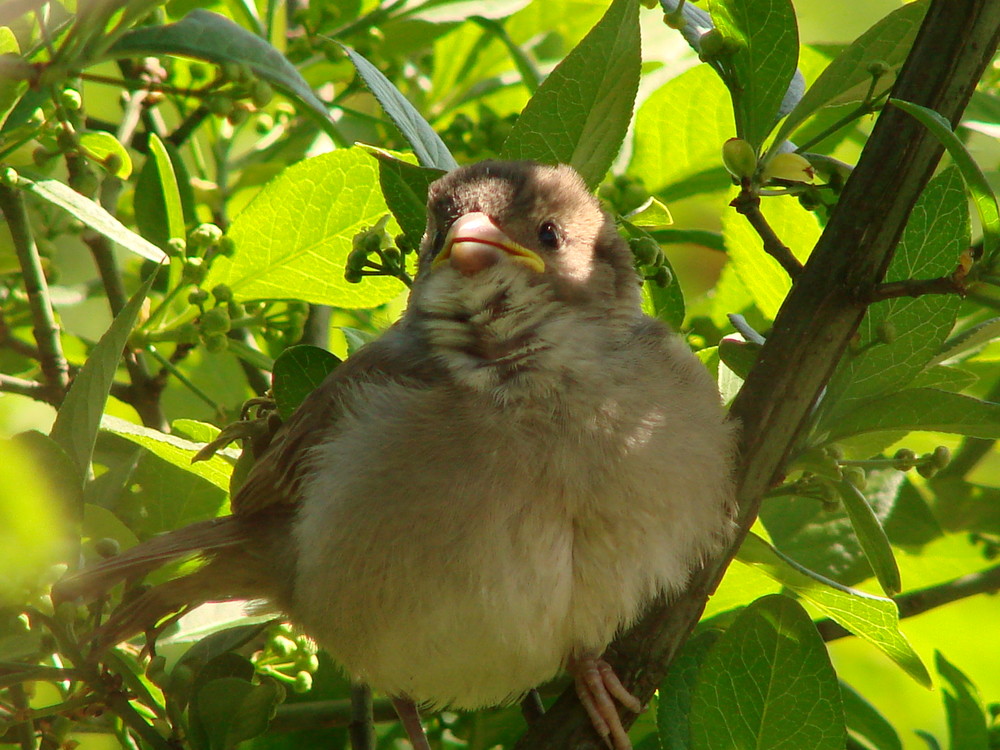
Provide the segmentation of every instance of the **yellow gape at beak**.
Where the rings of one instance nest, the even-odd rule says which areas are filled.
[[[506,255],[509,259],[539,273],[545,271],[545,263],[539,255],[513,241],[484,213],[474,212],[459,217],[452,225],[447,235],[442,249],[432,262],[433,269],[447,262],[464,275],[472,275],[496,264]]]

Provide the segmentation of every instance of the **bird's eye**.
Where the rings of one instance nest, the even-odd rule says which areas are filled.
[[[538,238],[542,245],[550,249],[556,249],[560,246],[561,238],[559,228],[553,221],[545,221],[540,226],[538,232]]]

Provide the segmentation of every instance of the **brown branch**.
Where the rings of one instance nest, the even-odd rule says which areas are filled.
[[[698,621],[710,594],[714,591],[757,514],[762,496],[780,474],[808,422],[812,409],[866,312],[863,293],[880,283],[913,206],[939,159],[943,148],[926,130],[895,108],[884,109],[821,238],[779,312],[773,328],[731,411],[742,423],[741,460],[738,470],[738,522],[741,531],[728,550],[710,559],[692,577],[686,592],[668,605],[659,604],[610,648],[607,656],[626,685],[643,701],[648,701],[666,675],[671,660]],[[894,87],[894,96],[938,111],[953,124],[958,121],[1000,38],[1000,4],[992,0],[932,0],[915,43]],[[518,743],[518,750],[597,747],[601,746],[580,704],[570,692],[564,694]]]
[[[798,277],[803,268],[801,263],[775,233],[760,210],[760,197],[745,186],[737,196],[730,204],[737,212],[746,217],[753,228],[761,238],[763,243],[763,249],[777,261],[793,280]]]
[[[904,297],[917,297],[929,294],[957,294],[965,297],[966,289],[964,282],[951,276],[946,276],[924,280],[914,279],[883,283],[876,286],[867,299],[869,304],[879,301]]]
[[[994,593],[1000,590],[1000,564],[988,569],[961,577],[945,583],[913,591],[895,598],[900,618],[908,618],[959,600],[986,593]],[[833,620],[825,619],[816,622],[817,628],[826,642],[853,635]]]

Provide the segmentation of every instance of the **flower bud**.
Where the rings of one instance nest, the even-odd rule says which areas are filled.
[[[765,182],[774,179],[778,179],[793,182],[808,183],[812,182],[815,176],[815,171],[809,161],[799,154],[792,152],[775,154],[764,167],[762,178]]]
[[[950,462],[951,458],[951,451],[945,446],[937,446],[931,455],[931,460],[938,469],[945,469]]]
[[[738,138],[730,138],[725,143],[722,150],[723,161],[726,168],[732,175],[739,179],[749,179],[754,173],[757,167],[757,156],[749,142]]]
[[[901,448],[895,453],[893,458],[894,462],[894,468],[901,471],[908,471],[916,466],[917,458],[915,452],[907,448]]]
[[[117,555],[121,552],[119,542],[113,538],[108,537],[99,539],[95,542],[94,547],[95,551],[103,558],[109,558]]]

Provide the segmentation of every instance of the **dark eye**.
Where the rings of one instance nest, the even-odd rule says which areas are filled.
[[[539,241],[544,246],[550,249],[556,249],[560,246],[561,238],[559,228],[553,221],[545,221],[540,226],[538,232]]]

